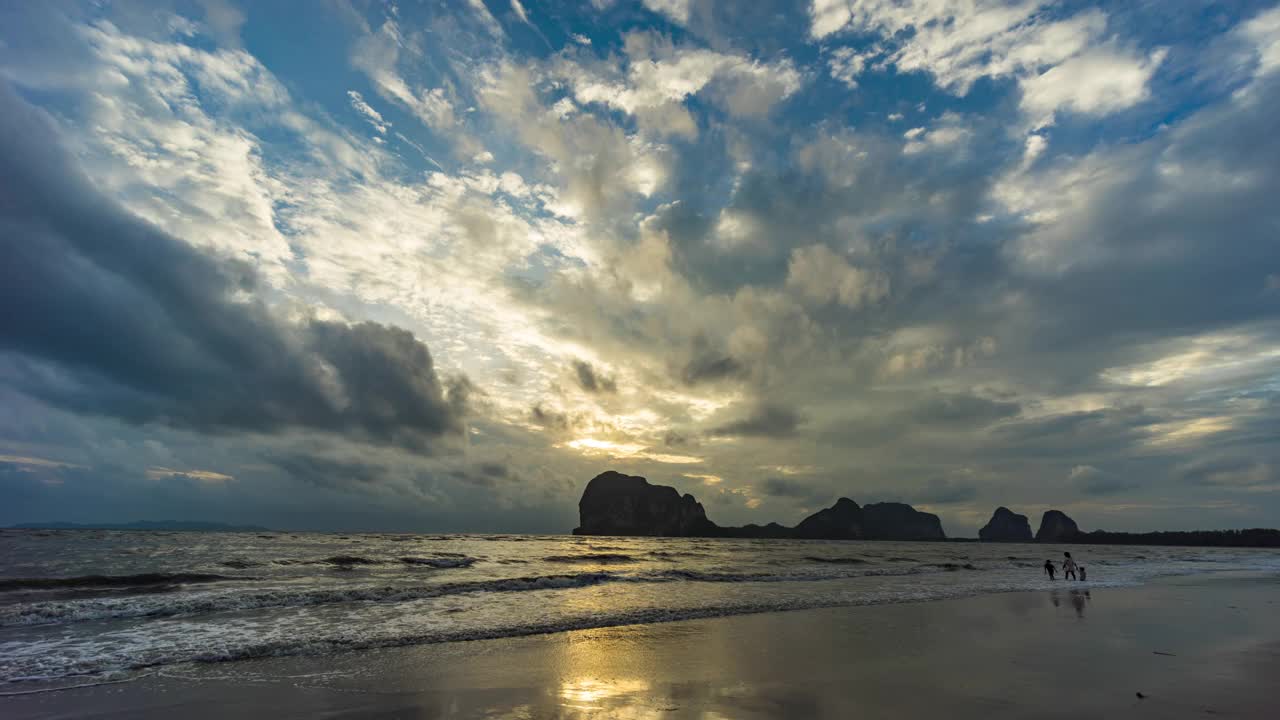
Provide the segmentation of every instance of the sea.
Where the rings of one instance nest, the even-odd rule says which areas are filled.
[[[485,535],[349,534],[51,530],[0,530],[0,696],[95,682],[112,682],[189,665],[271,656],[314,655],[369,648],[517,636],[580,629],[799,609],[911,602],[1064,587],[1043,575],[1043,562],[1069,550],[1087,570],[1088,580],[1072,587],[1097,588],[1139,585],[1157,577],[1223,571],[1280,572],[1280,549],[1069,546],[1011,544]]]

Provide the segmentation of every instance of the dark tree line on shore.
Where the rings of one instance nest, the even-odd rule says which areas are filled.
[[[1069,542],[1086,544],[1194,546],[1243,547],[1280,547],[1280,530],[1274,529],[1254,528],[1256,529],[1204,531],[1169,531],[1138,533],[1112,532],[1099,530],[1075,535]]]

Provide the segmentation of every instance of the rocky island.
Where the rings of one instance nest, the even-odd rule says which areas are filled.
[[[983,541],[998,542],[1033,542],[1033,537],[1027,516],[1015,513],[1003,506],[997,508],[989,522],[979,532],[979,539]]]
[[[672,487],[651,484],[644,478],[608,470],[589,481],[579,502],[580,522],[573,535],[597,535],[847,540],[948,540],[938,517],[903,503],[883,502],[862,506],[847,497],[839,498],[832,506],[818,511],[791,528],[774,522],[733,527],[719,526],[708,518],[702,504],[691,494],[682,494]],[[1001,505],[979,532],[979,540],[986,542],[1184,545],[1251,547],[1280,547],[1280,530],[1264,529],[1181,532],[1127,533],[1101,531],[1082,532],[1074,520],[1056,508],[1044,512],[1038,529],[1033,536],[1028,518]]]
[[[589,482],[579,503],[580,525],[572,531],[576,535],[627,535],[650,536],[897,540],[946,540],[939,518],[902,503],[874,503],[863,507],[848,498],[841,498],[833,505],[806,518],[793,528],[774,523],[736,527],[720,527],[707,518],[703,506],[690,494],[682,495],[672,487],[650,484],[645,478],[607,471]]]
[[[1035,536],[1035,542],[1061,543],[1074,541],[1080,532],[1076,522],[1059,510],[1048,510],[1043,514],[1040,526]]]

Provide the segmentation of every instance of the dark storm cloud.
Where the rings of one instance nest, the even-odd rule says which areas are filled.
[[[1198,486],[1214,488],[1233,488],[1248,489],[1280,484],[1280,463],[1275,464],[1279,458],[1260,455],[1251,457],[1225,457],[1194,461],[1179,472],[1183,480]]]
[[[1143,430],[1158,423],[1159,419],[1141,407],[1122,407],[1083,412],[1076,412],[1001,424],[992,431],[991,438],[1007,457],[1030,456],[1044,458],[1070,459],[1074,457],[1088,457],[1127,450],[1151,437]]]
[[[477,487],[490,488],[497,486],[499,482],[517,479],[507,464],[498,462],[482,462],[466,467],[456,468],[448,472],[449,476],[460,481]]]
[[[668,430],[663,437],[663,444],[667,447],[683,447],[693,445],[693,440],[687,434],[674,430]]]
[[[766,497],[786,499],[801,505],[818,505],[827,503],[836,494],[827,487],[787,478],[769,477],[759,484],[759,489]]]
[[[1120,493],[1138,487],[1139,483],[1128,477],[1103,471],[1095,467],[1086,465],[1073,468],[1069,475],[1070,479],[1082,494],[1092,496],[1102,496]]]
[[[613,393],[617,391],[616,379],[604,375],[596,370],[590,363],[580,360],[574,360],[573,367],[576,377],[581,388],[590,393]]]
[[[985,425],[995,421],[1017,415],[1021,409],[1020,405],[1014,402],[998,401],[966,394],[952,393],[937,393],[910,408],[903,418],[914,424],[942,424]]]
[[[813,490],[804,483],[782,478],[771,477],[764,480],[760,485],[761,492],[770,497],[783,497],[796,498],[809,496]]]
[[[299,428],[349,433],[378,442],[425,447],[429,439],[461,430],[469,384],[462,380],[441,382],[428,349],[407,331],[374,323],[352,325],[314,320],[294,324],[281,321],[253,294],[259,290],[256,274],[245,262],[208,257],[126,211],[97,192],[61,147],[48,119],[2,85],[0,97],[0,305],[7,309],[0,348],[14,357],[6,382],[51,404],[77,411],[115,417],[134,423],[158,423],[205,432],[272,431]]]
[[[753,409],[750,414],[740,419],[716,427],[709,431],[711,435],[728,436],[788,437],[794,435],[800,422],[800,415],[793,409],[779,404],[765,403]]]
[[[680,375],[683,382],[687,385],[696,385],[704,382],[721,380],[735,377],[740,375],[744,369],[741,363],[727,355],[721,355],[708,354],[694,357],[682,368]]]
[[[715,382],[740,377],[745,374],[746,368],[742,363],[716,347],[704,334],[699,333],[692,338],[689,358],[680,366],[677,374],[680,381],[689,386],[694,386],[707,382]]]
[[[963,393],[944,393],[935,391],[926,393],[896,392],[871,393],[861,399],[863,414],[851,418],[841,417],[820,427],[815,435],[825,442],[844,447],[869,447],[885,445],[900,445],[915,434],[928,433],[936,440],[936,433],[968,434],[1015,417],[1022,409],[1016,402],[994,400]]]
[[[545,428],[560,431],[567,431],[571,429],[573,425],[571,418],[567,414],[545,408],[540,404],[533,406],[530,410],[530,419],[535,423]]]
[[[388,471],[385,465],[357,460],[331,458],[304,452],[276,452],[266,455],[264,459],[296,480],[315,485],[340,488],[352,485],[377,483],[385,479]]]

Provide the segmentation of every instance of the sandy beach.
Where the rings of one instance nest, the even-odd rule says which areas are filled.
[[[293,718],[316,717],[403,718],[814,718],[947,716],[952,718],[1183,717],[1273,717],[1277,707],[1272,683],[1280,669],[1280,578],[1252,573],[1167,579],[1139,588],[1076,590],[1066,583],[1057,591],[1009,593],[955,600],[775,613],[345,653],[168,668],[129,683],[0,698],[0,713],[8,718]]]

